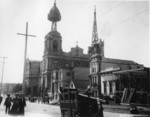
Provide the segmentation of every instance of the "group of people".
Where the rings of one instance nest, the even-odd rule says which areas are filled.
[[[10,94],[7,94],[7,97],[4,103],[4,106],[6,106],[5,113],[8,114],[24,114],[24,109],[26,105],[26,101],[24,96],[22,95],[15,95],[15,98],[11,98]]]
[[[53,99],[48,96],[42,96],[40,97],[30,97],[28,98],[30,102],[34,102],[43,103],[48,103],[49,104],[52,100]]]

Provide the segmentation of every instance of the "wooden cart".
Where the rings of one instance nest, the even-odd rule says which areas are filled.
[[[90,97],[84,94],[79,93],[76,89],[63,89],[65,90],[61,91],[59,97],[60,95],[60,101],[59,99],[60,103],[61,115],[63,117],[97,117],[98,114],[98,117],[103,117],[103,111],[102,106],[99,106],[98,101],[105,102],[104,100],[99,99],[92,97]]]

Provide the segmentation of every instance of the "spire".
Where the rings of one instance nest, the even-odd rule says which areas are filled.
[[[92,43],[99,41],[98,40],[98,34],[97,27],[96,14],[96,7],[95,5],[94,14],[94,19],[93,26],[92,39]]]

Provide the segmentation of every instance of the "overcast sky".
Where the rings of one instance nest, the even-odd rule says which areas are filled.
[[[61,34],[62,38],[62,46],[64,51],[69,52],[71,47],[75,47],[77,40],[79,46],[84,49],[84,53],[87,53],[88,46],[90,46],[91,42],[93,22],[94,7],[96,4],[97,15],[98,35],[101,39],[105,41],[105,57],[111,58],[128,60],[132,60],[147,67],[150,67],[150,57],[149,24],[149,1],[117,1],[83,0],[57,0],[57,6],[60,11],[62,17],[61,21],[57,23],[58,30]],[[38,36],[34,38],[32,37],[28,37],[28,52],[27,57],[32,60],[42,60],[43,53],[44,49],[44,38],[47,33],[51,30],[51,22],[47,20],[47,15],[54,4],[54,0],[0,0],[0,56],[3,57],[3,56],[8,57],[5,61],[3,81],[6,82],[21,83],[23,78],[24,51],[25,40],[24,36],[17,35],[17,32],[21,33],[25,33],[25,28],[27,20],[29,23],[29,34]],[[0,58],[0,78],[2,73],[2,58]]]

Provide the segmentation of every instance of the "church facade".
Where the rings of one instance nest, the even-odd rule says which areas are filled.
[[[77,68],[82,68],[83,73],[84,72],[87,72],[86,74],[88,74],[87,67],[88,69],[89,67],[89,55],[83,53],[83,49],[76,45],[76,47],[72,47],[69,53],[63,51],[62,46],[62,40],[63,40],[60,33],[58,32],[57,28],[57,24],[61,19],[61,15],[56,5],[56,3],[54,3],[54,5],[50,11],[48,15],[48,20],[53,23],[52,24],[51,27],[51,31],[45,36],[44,49],[44,53],[42,63],[42,64],[41,84],[42,84],[41,90],[45,93],[53,93],[56,98],[58,97],[58,89],[61,87],[68,87],[73,80],[72,77],[75,73],[76,74],[74,69]],[[88,76],[85,80],[85,82],[88,82]],[[84,80],[82,78],[78,80]]]
[[[122,103],[125,99],[126,100],[125,103],[127,102],[128,104],[131,100],[133,101],[135,99],[132,100],[133,94],[138,92],[137,96],[138,95],[141,95],[141,97],[146,97],[142,95],[148,95],[148,94],[150,91],[150,70],[149,68],[145,68],[144,66],[137,63],[133,61],[129,60],[123,60],[110,58],[106,58],[104,55],[104,41],[98,38],[97,24],[96,17],[96,10],[95,8],[94,15],[94,19],[92,37],[92,42],[90,48],[89,46],[90,62],[90,74],[89,72],[90,85],[93,90],[93,96],[97,97],[110,96],[112,95],[113,96],[117,93],[122,96],[119,97],[122,98]],[[139,102],[144,99],[140,99]],[[124,96],[123,98],[121,97]]]

